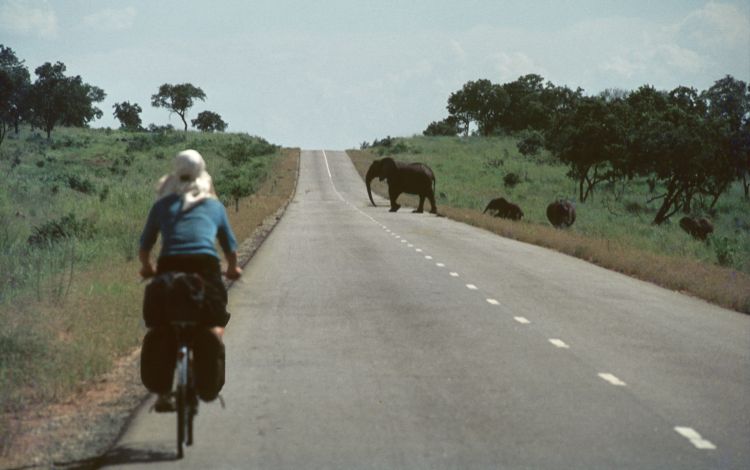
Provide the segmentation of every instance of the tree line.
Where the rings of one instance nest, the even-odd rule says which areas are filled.
[[[742,182],[745,198],[750,198],[750,89],[747,83],[727,75],[702,92],[684,85],[667,92],[645,84],[634,91],[609,89],[593,96],[586,96],[581,88],[574,90],[564,86],[557,86],[535,74],[528,74],[510,83],[495,84],[485,79],[467,82],[461,89],[450,94],[447,105],[448,116],[427,126],[423,135],[482,135],[513,134],[519,136],[518,148],[523,155],[532,155],[544,148],[569,167],[568,176],[576,181],[579,201],[586,201],[601,183],[627,182],[637,177],[646,179],[654,196],[651,201],[661,201],[653,222],[659,225],[679,211],[689,212],[696,197],[702,197],[712,209],[722,194],[736,181]]]
[[[24,60],[20,59],[10,47],[0,44],[0,145],[10,130],[18,134],[20,125],[25,123],[45,131],[49,140],[55,126],[87,127],[90,122],[103,116],[103,111],[96,106],[106,98],[105,90],[84,82],[80,75],[72,76],[66,75],[66,65],[61,62],[47,62],[33,70],[36,77],[33,81]],[[151,98],[152,106],[165,109],[178,115],[184,124],[184,131],[188,129],[187,113],[197,100],[205,101],[206,95],[200,88],[189,83],[179,84],[163,84]],[[124,102],[113,104],[113,115],[121,124],[122,129],[134,131],[143,130],[141,116],[142,108],[136,103]],[[189,122],[201,132],[226,131],[227,125],[216,112],[203,111]],[[159,130],[165,128],[151,124],[147,130]]]

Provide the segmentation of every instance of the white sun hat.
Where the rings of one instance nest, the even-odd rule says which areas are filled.
[[[173,172],[162,177],[157,184],[157,200],[174,193],[183,197],[182,211],[186,211],[208,198],[216,198],[211,176],[206,170],[206,164],[200,153],[192,149],[180,151],[175,157],[173,163]]]

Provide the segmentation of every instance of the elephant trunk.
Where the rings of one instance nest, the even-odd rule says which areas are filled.
[[[377,169],[375,164],[370,166],[366,175],[366,185],[369,198],[373,205],[373,206],[377,206],[373,199],[371,191],[371,182],[377,175]]]

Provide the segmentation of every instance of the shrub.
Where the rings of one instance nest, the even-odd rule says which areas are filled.
[[[46,222],[40,226],[34,227],[32,235],[28,237],[27,243],[32,246],[40,246],[57,242],[74,237],[82,239],[87,239],[92,238],[96,231],[94,224],[91,221],[78,219],[72,212],[55,220],[51,220]]]
[[[80,177],[76,175],[69,175],[64,178],[65,183],[72,189],[79,192],[86,194],[90,194],[96,192],[96,188],[92,182],[85,178]]]
[[[239,142],[234,142],[223,147],[222,154],[233,166],[241,165],[248,162],[251,158],[261,156],[268,155],[274,153],[278,147],[275,145],[268,143],[264,138],[252,137],[250,138],[244,138]]]
[[[737,255],[737,246],[736,242],[728,237],[727,236],[714,238],[711,243],[716,254],[718,263],[722,266],[731,266],[735,263]]]
[[[541,151],[544,146],[544,139],[542,134],[539,131],[532,130],[526,131],[522,134],[521,138],[517,144],[517,147],[520,153],[525,156],[535,156]]]
[[[503,181],[505,186],[511,188],[515,187],[519,182],[520,184],[520,178],[518,174],[511,172],[509,173],[508,173],[503,177]]]

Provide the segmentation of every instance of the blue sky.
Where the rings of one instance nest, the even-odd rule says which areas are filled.
[[[204,89],[208,98],[191,109],[189,119],[205,108],[219,113],[229,124],[229,131],[260,135],[277,144],[307,148],[345,149],[387,135],[418,135],[430,121],[444,118],[447,96],[468,81],[484,77],[500,84],[534,72],[558,85],[581,87],[591,95],[608,88],[634,89],[646,83],[667,90],[683,84],[702,90],[727,74],[750,82],[750,3],[746,0],[554,1],[548,0],[380,1],[338,0],[316,2],[284,0],[220,1],[0,0],[0,43],[13,48],[31,70],[47,61],[64,61],[70,74],[79,74],[88,83],[104,88],[108,96],[101,106],[106,115],[93,126],[118,126],[111,113],[114,102],[130,101],[141,105],[143,123],[181,125],[178,117],[150,106],[150,98],[162,83],[191,83]]]

